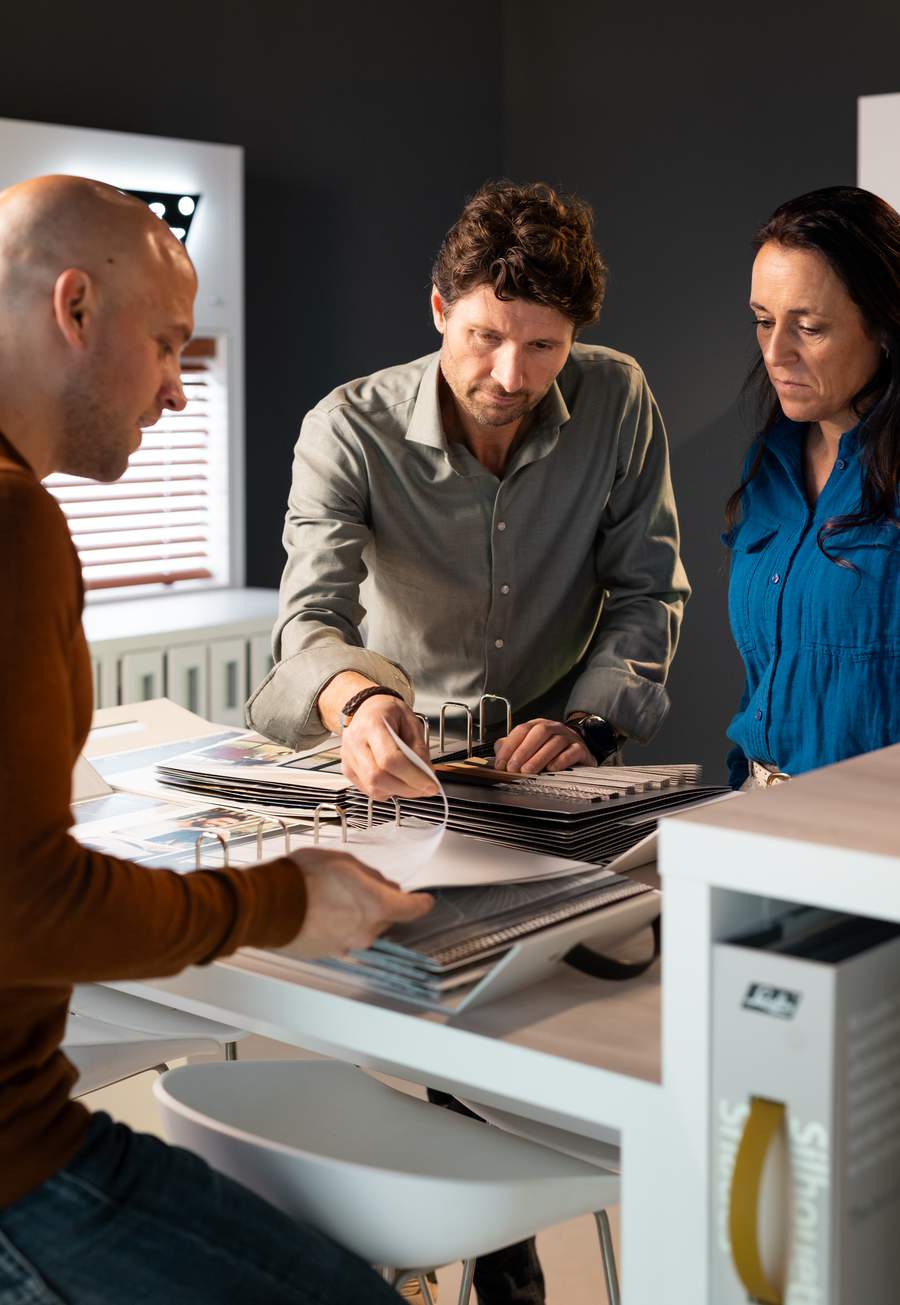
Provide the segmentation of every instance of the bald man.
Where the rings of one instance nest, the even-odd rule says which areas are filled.
[[[429,898],[405,896],[347,855],[319,852],[290,855],[249,869],[186,874],[147,869],[83,848],[70,836],[71,773],[88,731],[92,711],[89,659],[81,624],[83,598],[79,565],[62,512],[39,481],[52,471],[113,481],[163,410],[184,408],[178,355],[192,332],[196,275],[183,247],[145,205],[99,183],[73,177],[44,177],[0,193],[0,1301],[116,1305],[132,1298],[144,1305],[381,1303],[398,1298],[368,1267],[313,1229],[302,1227],[188,1153],[140,1135],[69,1099],[76,1072],[59,1049],[72,985],[79,982],[159,976],[230,953],[242,945],[292,945],[299,955],[319,955],[367,945],[389,923],[416,918],[430,907]]]

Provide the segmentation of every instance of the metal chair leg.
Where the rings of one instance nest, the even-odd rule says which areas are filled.
[[[237,1052],[237,1045],[234,1041],[225,1043],[225,1061],[235,1061],[238,1059]]]
[[[621,1305],[620,1293],[615,1254],[608,1217],[605,1210],[600,1210],[594,1215],[597,1226],[599,1238],[609,1305]]]
[[[458,1305],[469,1305],[470,1298],[474,1279],[475,1263],[475,1259],[470,1259],[463,1262],[463,1269],[459,1295],[458,1298]]]
[[[425,1272],[417,1275],[418,1282],[425,1305],[435,1305],[434,1299],[431,1292]]]

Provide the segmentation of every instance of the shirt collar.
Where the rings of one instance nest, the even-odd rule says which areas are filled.
[[[449,453],[442,423],[438,395],[438,383],[440,352],[433,354],[422,376],[416,397],[412,414],[405,436],[406,440],[422,444]]]
[[[766,449],[772,451],[786,469],[802,485],[804,480],[803,457],[803,439],[809,423],[795,421],[783,416],[770,430],[766,439]],[[861,420],[840,436],[838,455],[846,461],[858,456],[864,420]]]
[[[440,369],[440,350],[431,357],[422,376],[405,439],[437,449],[449,455],[448,445],[442,423],[438,393],[438,384]],[[555,444],[561,426],[570,420],[570,413],[557,381],[555,380],[537,408],[534,422],[524,441],[516,462],[520,465],[525,461],[532,461],[545,455]]]

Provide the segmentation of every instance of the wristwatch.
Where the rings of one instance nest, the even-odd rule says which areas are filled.
[[[371,697],[378,695],[389,696],[403,700],[403,695],[396,690],[384,686],[370,685],[352,696],[344,705],[340,713],[339,722],[341,732],[345,729],[360,706]]]
[[[604,717],[594,714],[584,714],[577,718],[565,720],[565,724],[579,735],[599,766],[617,751],[624,738]]]

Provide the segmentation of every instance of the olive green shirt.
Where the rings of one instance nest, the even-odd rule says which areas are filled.
[[[460,443],[446,439],[438,406],[439,353],[338,387],[305,417],[296,447],[284,537],[287,556],[273,641],[275,665],[248,703],[248,723],[266,735],[299,748],[311,746],[325,734],[316,706],[319,691],[339,672],[352,670],[399,691],[419,711],[433,715],[450,698],[475,707],[484,691],[508,696],[519,716],[538,703],[547,715],[578,709],[598,713],[639,742],[650,740],[669,708],[664,685],[689,587],[679,558],[678,531],[663,423],[642,371],[633,359],[608,348],[576,344],[499,480]]]

